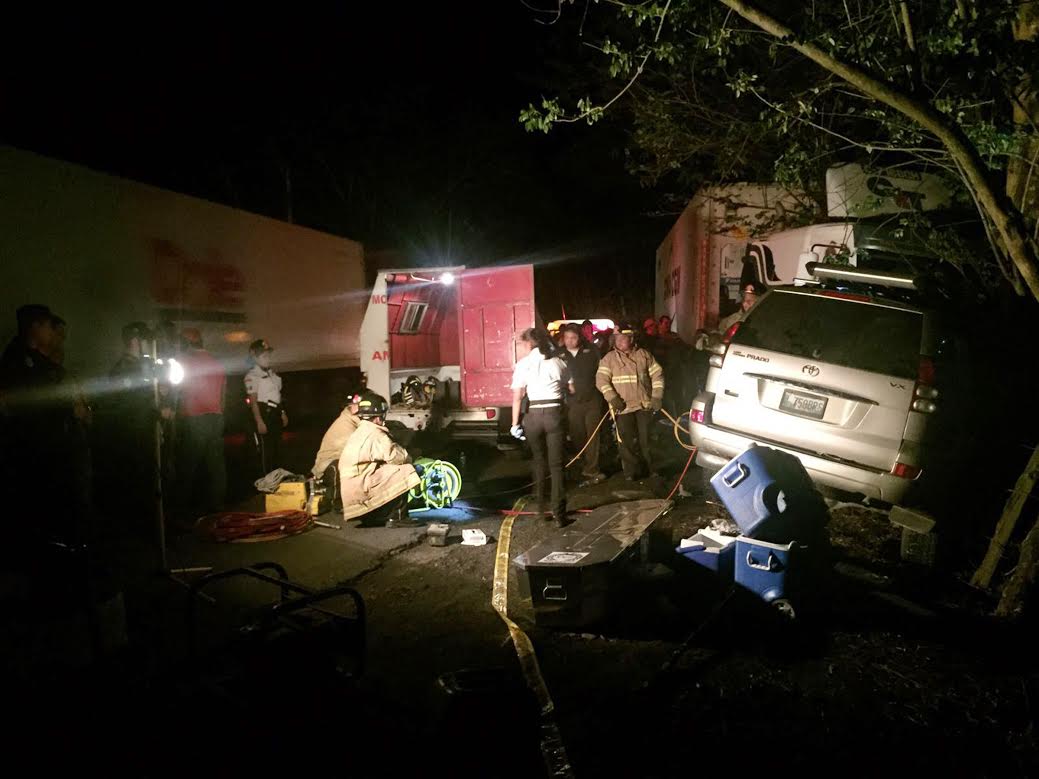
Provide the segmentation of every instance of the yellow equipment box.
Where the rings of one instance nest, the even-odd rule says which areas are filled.
[[[312,516],[319,516],[331,510],[332,506],[332,502],[328,495],[324,494],[315,494],[310,497],[309,512]]]
[[[305,482],[283,482],[278,487],[277,492],[265,494],[265,511],[270,512],[290,510],[305,510],[307,502],[307,486]]]

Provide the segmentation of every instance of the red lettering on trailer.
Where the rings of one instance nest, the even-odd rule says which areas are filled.
[[[372,357],[373,361],[388,361],[389,357],[389,350],[385,350],[380,352],[375,350]]]
[[[151,278],[152,296],[155,302],[164,305],[210,310],[217,309],[239,308],[244,304],[245,278],[238,268],[224,260],[217,249],[210,249],[203,258],[191,256],[173,241],[161,238],[151,238],[149,242],[151,251]]]
[[[371,304],[387,304],[387,295],[383,294],[379,295],[371,295]]]

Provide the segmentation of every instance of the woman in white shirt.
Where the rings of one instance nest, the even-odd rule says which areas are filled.
[[[560,527],[566,525],[566,502],[564,478],[564,452],[565,432],[563,403],[565,392],[573,391],[566,365],[561,359],[554,357],[551,342],[546,332],[530,328],[519,335],[517,353],[518,357],[513,376],[512,435],[521,440],[525,437],[529,441],[533,457],[534,494],[538,512],[546,518],[553,518]],[[546,506],[545,495],[546,465],[551,477],[551,507]],[[521,407],[524,394],[528,398],[529,408],[521,423]]]

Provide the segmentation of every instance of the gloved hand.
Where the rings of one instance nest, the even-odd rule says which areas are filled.
[[[625,410],[626,406],[626,402],[622,399],[619,396],[615,395],[608,401],[611,408],[616,412],[621,412]]]
[[[650,409],[654,412],[659,412],[662,408],[662,399],[653,398],[650,402]]]
[[[522,425],[513,425],[510,430],[511,435],[518,440],[526,440],[526,437]]]
[[[414,464],[413,466],[415,470],[417,475],[422,476],[424,472],[425,468],[422,464]]]

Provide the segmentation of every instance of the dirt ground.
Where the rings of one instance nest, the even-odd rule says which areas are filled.
[[[577,775],[672,776],[703,768],[730,768],[735,758],[793,769],[833,765],[846,774],[866,776],[893,770],[936,770],[958,775],[1032,775],[1037,767],[1033,702],[1038,691],[1036,665],[1021,636],[989,627],[966,603],[955,609],[916,597],[921,583],[910,574],[904,592],[899,585],[898,535],[873,511],[836,511],[832,530],[842,566],[825,588],[818,611],[791,625],[754,603],[733,598],[716,610],[725,593],[712,582],[666,575],[643,593],[638,615],[626,614],[589,632],[541,631],[531,621],[531,607],[512,594],[510,611],[530,631],[554,702],[567,751]],[[515,661],[505,631],[489,605],[494,550],[453,546],[442,549],[417,547],[397,557],[359,584],[371,604],[373,676],[393,678],[392,696],[413,701],[417,723],[440,697],[433,681],[442,673],[466,667],[500,667],[515,675]],[[716,508],[692,497],[676,506],[675,526],[694,525]],[[513,541],[514,552],[527,548],[549,531],[530,519],[519,523]],[[377,671],[382,658],[412,657],[408,676]],[[474,775],[500,775],[487,761]],[[509,738],[492,727],[482,738]]]
[[[1028,627],[997,625],[984,616],[992,605],[963,585],[956,570],[924,570],[899,560],[899,533],[879,511],[843,505],[832,511],[829,529],[835,565],[793,622],[674,554],[628,570],[606,621],[570,630],[540,627],[512,566],[509,583],[509,613],[529,634],[555,706],[554,718],[575,776],[680,776],[707,769],[770,771],[829,769],[854,776],[923,771],[960,776],[1035,776],[1039,766],[1035,727],[1039,674]],[[490,603],[500,512],[520,496],[529,465],[519,452],[469,452],[466,485],[477,519],[454,524],[449,545],[432,548],[419,532],[372,530],[372,550],[342,582],[356,587],[367,604],[367,664],[359,678],[344,680],[319,648],[294,646],[276,655],[262,643],[257,662],[208,650],[195,662],[183,662],[184,589],[154,580],[127,594],[132,628],[131,649],[91,674],[51,674],[45,679],[21,677],[11,704],[30,731],[49,733],[56,717],[75,724],[77,765],[106,766],[109,773],[143,776],[267,774],[277,762],[298,769],[322,766],[350,776],[438,775],[487,777],[545,775],[540,748],[544,724],[522,679],[508,631]],[[578,509],[669,494],[685,460],[681,452],[668,449],[661,462],[665,478],[632,484],[617,476],[591,489],[571,489],[570,507]],[[682,482],[689,497],[679,497],[658,524],[672,544],[725,514],[695,467]],[[312,564],[313,576],[329,577],[327,536],[313,534],[248,549],[225,547],[228,555]],[[515,523],[509,555],[512,559],[556,531],[543,519],[521,516]],[[250,592],[205,608],[207,627],[236,625],[252,605]],[[460,545],[462,527],[480,527],[491,540],[485,547]],[[466,671],[480,674],[468,692],[450,694],[451,679],[468,679]],[[46,762],[70,756],[45,751]],[[192,547],[180,545],[185,561]]]

